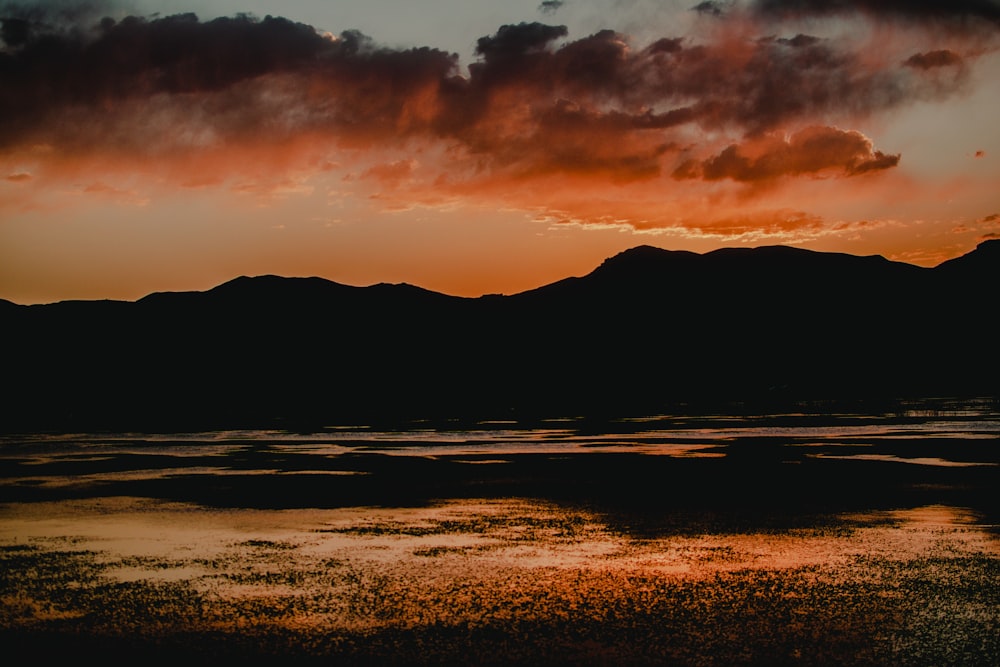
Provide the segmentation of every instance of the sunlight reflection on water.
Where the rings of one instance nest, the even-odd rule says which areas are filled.
[[[30,545],[44,552],[85,551],[103,568],[104,576],[120,582],[185,582],[224,600],[292,596],[314,601],[325,622],[350,624],[350,618],[331,618],[325,601],[331,593],[331,576],[351,572],[394,580],[394,586],[418,586],[425,589],[420,595],[439,596],[448,581],[491,578],[495,572],[549,572],[553,570],[654,575],[705,581],[726,572],[787,570],[820,567],[844,577],[857,557],[904,561],[937,557],[1000,557],[1000,540],[979,526],[980,517],[966,508],[935,506],[843,516],[843,528],[798,529],[776,532],[675,535],[661,538],[635,538],[621,533],[594,514],[526,500],[464,500],[420,508],[349,508],[333,510],[219,510],[133,498],[30,504],[3,508],[0,545]]]
[[[951,461],[936,457],[904,457],[882,454],[833,455],[827,454],[816,454],[816,458],[847,460],[859,460],[907,463],[911,464],[944,467],[962,467],[995,466],[999,464],[989,462],[967,462]]]
[[[863,444],[867,441],[942,439],[997,441],[1000,437],[1000,419],[964,421],[931,420],[917,423],[877,423],[842,425],[816,424],[781,426],[751,422],[739,427],[648,428],[630,433],[582,433],[574,429],[476,430],[447,431],[429,430],[378,432],[367,429],[333,430],[329,433],[301,434],[273,431],[254,431],[184,434],[124,434],[115,437],[78,434],[71,436],[0,436],[0,458],[22,458],[24,465],[42,465],[62,460],[97,461],[124,455],[182,458],[229,457],[246,450],[285,451],[329,457],[361,452],[408,456],[429,456],[491,453],[496,455],[581,452],[604,453],[619,451],[669,456],[720,456],[711,448],[742,440],[779,441],[789,446],[808,444]],[[662,418],[640,422],[646,425],[662,422]]]
[[[981,632],[1000,623],[996,598],[1000,541],[990,489],[995,489],[1000,419],[978,413],[951,420],[936,410],[905,424],[874,417],[867,423],[793,423],[715,418],[688,422],[675,418],[622,421],[603,431],[589,431],[572,421],[544,429],[488,428],[459,431],[377,432],[359,427],[308,434],[248,431],[207,434],[33,436],[0,438],[0,561],[0,629],[35,628],[58,622],[103,631],[120,626],[245,632],[250,626],[330,633],[422,628],[511,628],[530,621],[543,627],[646,628],[655,639],[666,622],[698,644],[706,632],[722,642],[733,622],[759,622],[756,632],[794,633],[824,637],[828,617],[839,618],[830,635],[855,637],[858,647],[889,640],[906,647],[907,623],[923,623],[982,646]],[[748,484],[739,492],[777,499],[761,503],[714,485],[723,469],[731,483],[756,474],[789,485],[776,490]],[[805,468],[830,472],[823,490],[795,483]],[[649,469],[635,503],[632,476]],[[859,496],[858,480],[867,480],[869,495]]]

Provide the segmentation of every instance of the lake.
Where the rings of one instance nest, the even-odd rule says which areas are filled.
[[[165,664],[209,662],[464,665],[1000,664],[1000,411],[996,402],[938,400],[900,403],[876,412],[805,406],[790,412],[659,415],[597,422],[581,418],[469,424],[415,424],[393,431],[355,425],[294,432],[10,434],[0,437],[0,633],[9,651],[47,662],[73,660],[82,655]]]

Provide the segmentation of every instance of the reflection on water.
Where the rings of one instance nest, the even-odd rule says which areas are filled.
[[[107,577],[135,579],[143,571],[148,579],[178,579],[178,571],[195,574],[202,584],[222,591],[240,572],[269,564],[307,573],[333,558],[340,563],[403,565],[432,557],[439,567],[467,570],[513,567],[659,571],[703,579],[722,571],[749,568],[795,568],[818,565],[845,565],[860,554],[903,560],[931,556],[936,551],[973,556],[1000,556],[1000,541],[981,526],[982,517],[967,508],[937,506],[843,515],[836,526],[775,532],[683,535],[638,539],[623,535],[596,515],[545,503],[510,499],[469,500],[419,508],[346,508],[334,510],[221,510],[132,498],[30,504],[6,509],[0,531],[0,543],[9,547],[84,550],[106,565]],[[298,579],[302,594],[314,593],[304,578]]]
[[[971,509],[937,506],[845,516],[835,525],[795,530],[637,538],[624,535],[596,515],[541,502],[496,499],[449,502],[424,508],[255,511],[215,509],[129,498],[30,504],[5,509],[0,539],[5,569],[0,629],[28,631],[49,624],[75,623],[93,633],[148,632],[172,626],[214,633],[291,632],[295,639],[423,631],[433,639],[444,628],[462,628],[451,658],[467,654],[478,631],[492,630],[531,642],[536,629],[564,634],[559,660],[576,655],[582,635],[598,634],[609,623],[624,635],[625,645],[602,644],[605,651],[626,658],[666,628],[680,652],[707,646],[728,660],[752,649],[761,663],[797,655],[810,664],[832,649],[834,657],[849,657],[862,650],[863,662],[899,662],[899,650],[962,659],[963,664],[986,664],[995,657],[1000,545]],[[912,643],[915,623],[949,633],[947,643]],[[736,621],[757,637],[741,642],[728,634]],[[398,659],[396,643],[372,649],[376,658]],[[671,662],[671,650],[649,661]],[[481,656],[472,663],[504,664]],[[45,565],[59,564],[46,581]]]
[[[948,467],[998,466],[996,462],[952,461],[937,457],[905,457],[887,454],[860,454],[840,456],[828,454],[816,454],[817,458],[849,460],[862,460],[907,463],[909,464]]]
[[[372,433],[369,429],[328,429],[321,433],[238,432],[149,436],[142,434],[6,437],[0,447],[0,638],[38,651],[140,649],[189,661],[202,654],[334,658],[338,663],[473,664],[998,664],[1000,659],[1000,536],[997,506],[1000,418],[991,411],[964,409],[826,418],[786,415],[755,419],[663,417],[606,424],[601,431],[574,421],[527,430],[497,423],[470,430]]]

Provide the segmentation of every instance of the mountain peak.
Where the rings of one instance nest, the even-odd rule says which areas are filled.
[[[656,260],[660,260],[673,255],[680,256],[692,256],[697,254],[689,251],[672,251],[649,245],[644,244],[627,249],[605,260],[602,265],[643,262]]]
[[[982,275],[989,274],[995,277],[1000,271],[1000,239],[990,239],[980,242],[974,250],[968,253],[944,262],[938,265],[935,270],[954,276],[969,274],[978,274]]]
[[[988,239],[979,243],[976,248],[971,254],[983,254],[995,258],[1000,256],[1000,239]]]
[[[688,266],[700,257],[696,252],[667,250],[648,245],[640,245],[621,252],[605,260],[589,275],[609,278],[629,280],[647,277],[668,270],[682,266]]]

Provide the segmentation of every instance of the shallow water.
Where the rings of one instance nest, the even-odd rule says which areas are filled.
[[[6,643],[43,659],[68,659],[80,651],[166,662],[337,660],[340,664],[992,664],[1000,662],[1000,536],[996,488],[1000,477],[1000,417],[992,403],[935,403],[879,414],[664,416],[599,424],[567,420],[523,428],[507,423],[483,423],[471,429],[377,432],[364,428],[332,428],[309,434],[251,431],[187,434],[93,434],[9,436],[0,441],[0,631]]]

